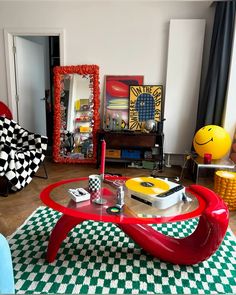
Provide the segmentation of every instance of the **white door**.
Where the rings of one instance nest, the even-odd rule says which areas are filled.
[[[16,49],[15,61],[16,73],[16,85],[18,97],[18,122],[21,126],[29,131],[43,135],[46,135],[46,117],[45,94],[45,81],[44,58],[44,51],[43,46],[39,44],[26,39],[22,37],[14,36],[14,45]]]

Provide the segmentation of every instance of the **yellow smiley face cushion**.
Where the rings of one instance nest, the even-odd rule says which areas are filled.
[[[231,140],[230,136],[225,130],[225,129],[219,126],[215,125],[207,125],[198,130],[194,137],[193,142],[194,148],[198,155],[204,158],[204,154],[207,153],[212,154],[212,159],[220,159],[226,155],[229,150],[231,146]]]

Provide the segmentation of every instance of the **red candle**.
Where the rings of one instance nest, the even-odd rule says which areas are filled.
[[[212,156],[213,155],[209,153],[205,153],[204,156],[204,164],[211,164]]]
[[[104,178],[105,168],[105,164],[106,148],[106,141],[104,140],[102,140],[101,153],[101,160],[100,173],[103,181]]]

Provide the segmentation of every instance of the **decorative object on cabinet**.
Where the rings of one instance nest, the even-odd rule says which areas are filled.
[[[99,67],[96,65],[80,65],[76,66],[58,66],[54,68],[54,85],[55,89],[54,116],[54,131],[53,154],[53,158],[55,162],[70,163],[96,163],[97,145],[97,141],[96,133],[100,125],[100,121],[99,108],[100,104],[99,97]]]
[[[156,122],[161,121],[162,113],[161,114],[162,96],[162,86],[158,85],[142,85],[144,86],[131,85],[130,88],[129,116],[129,130],[142,130],[145,128],[146,122],[149,122],[151,120]]]
[[[117,130],[128,129],[129,100],[129,85],[142,85],[144,77],[142,76],[105,76],[105,88],[104,111],[104,122],[103,126],[105,130]]]

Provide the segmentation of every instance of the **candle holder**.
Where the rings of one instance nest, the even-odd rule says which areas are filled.
[[[100,196],[94,199],[93,202],[97,204],[102,205],[107,203],[107,200],[103,198],[102,197],[100,192]]]
[[[102,191],[103,193],[102,184],[104,182],[105,174],[105,162],[106,146],[106,142],[103,138],[102,142],[101,153],[101,160],[100,177],[101,186],[100,190],[100,194],[98,194],[98,197],[97,197],[92,201],[97,204],[102,205],[107,203],[107,200],[103,198],[102,197]]]
[[[102,197],[102,190],[103,192],[102,185],[102,179],[101,175],[90,175],[89,178],[89,189],[91,192],[91,198],[93,202],[97,204],[102,205],[108,202],[107,201],[107,200],[103,198]]]

